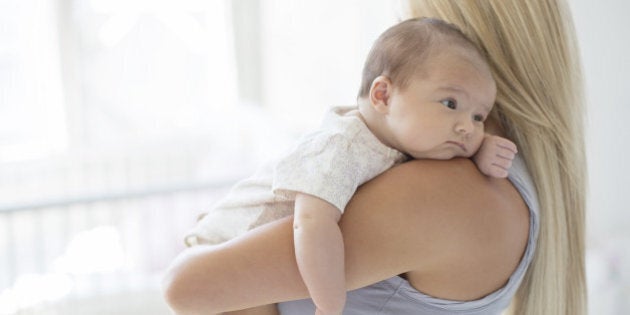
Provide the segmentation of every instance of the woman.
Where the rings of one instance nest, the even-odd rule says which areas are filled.
[[[340,223],[346,250],[346,279],[349,292],[345,314],[498,314],[511,300],[514,314],[585,314],[584,245],[584,188],[585,184],[580,73],[571,19],[564,0],[495,0],[477,1],[411,0],[404,17],[421,16],[435,17],[457,24],[487,54],[497,83],[497,98],[493,116],[486,126],[487,130],[511,139],[517,144],[523,163],[515,163],[515,174],[509,180],[490,180],[481,175],[469,160],[435,161],[413,161],[394,168],[361,187],[349,205]],[[286,219],[264,227],[245,237],[215,248],[195,248],[183,253],[174,263],[166,280],[166,298],[170,305],[180,314],[216,313],[308,297],[294,260],[291,219]],[[307,314],[313,310],[309,301],[279,303],[283,314]],[[235,297],[234,288],[212,286],[216,279],[219,284],[233,278],[235,286],[251,288],[245,295]]]

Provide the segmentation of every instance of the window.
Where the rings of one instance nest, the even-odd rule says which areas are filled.
[[[327,106],[354,103],[359,83],[362,63],[374,38],[395,20],[390,0],[349,1],[237,0],[0,0],[0,313],[48,310],[59,313],[169,314],[158,293],[159,277],[174,255],[183,248],[182,236],[194,223],[195,217],[223,195],[233,182],[250,174],[259,163],[284,151],[296,137],[318,124]],[[75,309],[75,301],[86,307]]]
[[[55,27],[54,2],[39,0],[27,0],[23,1],[0,1],[0,162],[4,161],[36,157],[48,152],[62,150],[67,147],[67,124],[64,107],[59,54],[58,36]]]

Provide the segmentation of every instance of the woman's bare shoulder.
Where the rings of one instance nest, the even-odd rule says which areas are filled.
[[[381,264],[367,264],[375,270],[357,270],[357,275],[362,272],[375,272],[406,273],[411,284],[421,291],[435,296],[459,300],[468,300],[485,295],[501,287],[516,267],[524,251],[528,235],[529,214],[527,208],[519,194],[507,179],[493,179],[482,175],[468,158],[446,161],[424,160],[411,161],[395,167],[361,187],[348,206],[341,223],[348,242],[354,244],[347,247],[349,264],[356,267],[352,260],[374,259]],[[356,243],[370,245],[371,250],[360,251],[355,249]]]

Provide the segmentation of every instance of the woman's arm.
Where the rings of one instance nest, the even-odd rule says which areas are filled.
[[[437,296],[453,297],[482,296],[501,286],[509,277],[523,252],[527,238],[527,211],[520,196],[506,179],[492,179],[482,176],[469,159],[447,161],[412,161],[395,167],[362,186],[349,204],[339,224],[344,238],[347,289],[359,288],[407,272],[413,285],[429,293],[436,288]],[[239,238],[215,247],[197,247],[186,250],[174,261],[165,280],[165,296],[170,306],[179,314],[210,314],[307,297],[308,293],[297,268],[293,244],[292,218],[286,218],[261,227]],[[451,283],[448,277],[438,283],[445,267],[453,269],[447,274],[462,275],[463,282]]]

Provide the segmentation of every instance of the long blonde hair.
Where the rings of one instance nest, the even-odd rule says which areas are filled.
[[[584,113],[581,70],[572,19],[566,0],[405,0],[402,19],[423,16],[439,18],[458,25],[487,56],[497,83],[497,95],[493,118],[498,120],[510,138],[516,142],[534,180],[539,197],[541,226],[535,256],[510,308],[510,313],[532,315],[561,314],[580,315],[586,313],[586,292],[584,260],[584,233],[586,169],[583,129]]]

